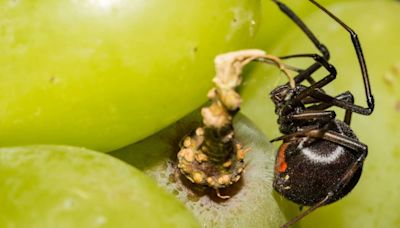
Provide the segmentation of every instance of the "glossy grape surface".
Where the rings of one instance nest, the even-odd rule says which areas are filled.
[[[161,189],[149,178],[136,169],[110,156],[80,148],[61,146],[30,146],[24,147],[0,148],[0,227],[39,227],[43,228],[66,227],[180,227],[198,227],[196,220],[173,196],[168,194]]]
[[[217,54],[248,47],[251,43],[256,33],[259,15],[259,0],[241,1],[224,0],[218,1],[207,0],[171,1],[147,0],[85,0],[79,1],[65,0],[20,1],[1,0],[0,8],[0,146],[8,146],[38,144],[57,144],[81,146],[101,151],[109,151],[126,145],[152,134],[200,106],[207,99],[204,95],[212,87],[211,79],[214,75],[213,59]]]

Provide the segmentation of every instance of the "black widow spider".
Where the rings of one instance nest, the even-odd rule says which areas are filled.
[[[300,205],[310,206],[309,208],[287,223],[282,227],[288,227],[321,206],[337,201],[351,191],[357,183],[361,174],[363,163],[367,155],[367,145],[360,142],[350,128],[351,117],[353,112],[364,115],[370,115],[374,109],[374,102],[369,81],[367,69],[360,43],[356,33],[337,17],[313,0],[308,0],[327,14],[349,32],[358,60],[361,69],[368,107],[364,107],[354,104],[354,99],[352,93],[347,91],[333,97],[325,93],[322,88],[334,80],[337,73],[335,67],[328,62],[330,55],[326,46],[322,44],[296,14],[283,3],[278,0],[272,0],[307,36],[322,54],[297,54],[280,57],[281,59],[298,58],[312,58],[315,62],[304,70],[298,70],[295,78],[296,86],[293,88],[286,84],[276,87],[270,94],[275,106],[280,131],[283,135],[270,141],[284,140],[277,153],[273,186],[276,191],[286,198]],[[318,81],[313,80],[312,74],[322,67],[330,73]],[[344,121],[338,120],[334,111],[328,109],[334,106],[345,109]],[[309,87],[300,83],[308,80]]]

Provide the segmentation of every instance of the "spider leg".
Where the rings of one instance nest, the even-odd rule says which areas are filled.
[[[354,112],[364,115],[370,115],[374,109],[375,104],[373,95],[372,94],[369,79],[367,67],[364,56],[358,36],[353,30],[342,21],[322,6],[313,0],[308,0],[313,4],[319,8],[323,11],[330,17],[342,26],[350,35],[351,40],[357,56],[358,62],[360,66],[362,78],[363,78],[365,94],[367,99],[367,107],[363,107],[358,105],[353,104]],[[283,3],[278,0],[271,0],[279,6],[280,10],[288,16],[293,22],[297,24],[300,28],[314,44],[317,48],[322,54],[325,61],[329,60],[329,51],[326,46],[322,44],[298,16]],[[303,72],[298,75],[296,82],[306,79],[322,65],[315,63]],[[286,58],[292,58],[296,56],[306,56],[304,55],[292,55],[290,56],[286,56]],[[319,88],[327,84],[321,82],[318,88]],[[332,73],[330,70],[330,76]],[[319,66],[314,66],[316,64]]]
[[[334,97],[332,97],[326,94],[322,93],[318,91],[314,91],[312,95],[311,96],[315,99],[311,101],[319,100],[321,102],[320,104],[311,106],[306,109],[317,110],[323,110],[329,108],[333,106],[337,106],[345,109],[345,115],[344,122],[348,125],[350,125],[351,121],[352,113],[354,110],[352,105],[354,105],[354,97],[352,93],[348,91],[345,92],[338,95]]]
[[[326,140],[333,142],[350,149],[353,151],[362,152],[367,151],[367,147],[366,145],[351,138],[340,134],[331,130],[328,130],[324,128],[320,128],[317,124],[315,126],[308,129],[295,132],[291,134],[281,136],[270,141],[272,142],[274,141],[285,140],[296,137],[307,137],[318,138]]]
[[[369,115],[373,112],[374,108],[374,98],[372,94],[369,79],[367,68],[361,45],[359,41],[358,36],[353,30],[342,21],[322,6],[313,0],[308,0],[313,4],[319,8],[323,11],[334,20],[342,26],[345,30],[349,32],[358,60],[361,70],[363,80],[367,103],[367,107],[363,107],[358,105],[352,104],[350,105],[354,112],[364,115]],[[304,32],[322,54],[323,56],[321,58],[327,62],[330,56],[329,51],[326,46],[321,43],[311,31],[294,12],[283,3],[278,0],[271,0],[277,4],[281,11],[287,15],[293,22],[297,24],[300,29]],[[318,61],[312,65],[308,68],[297,75],[294,82],[299,83],[307,79],[311,85],[309,88],[320,88],[335,79],[336,75],[336,69],[333,75],[333,70],[326,69],[330,72],[330,74],[318,82],[313,83],[312,79],[309,79],[312,73],[319,69],[323,63]],[[282,58],[288,58],[312,56],[309,54],[303,54],[301,55],[295,55],[285,56]],[[301,96],[308,96],[310,92],[309,90],[305,90]],[[317,87],[313,85],[318,84]]]
[[[299,102],[305,98],[310,96],[313,92],[313,91],[318,89],[322,91],[324,90],[320,89],[335,79],[337,74],[335,67],[328,62],[325,58],[317,54],[294,54],[296,55],[285,56],[282,58],[303,58],[305,57],[309,58],[313,58],[319,66],[323,66],[329,73],[329,74],[320,80],[316,82],[310,77],[313,72],[310,67],[303,71],[298,74],[295,78],[295,83],[299,83],[303,80],[308,79],[311,85],[302,91],[287,102],[286,106],[290,106],[294,104]]]
[[[321,92],[315,91],[311,96],[304,99],[302,101],[303,104],[310,104],[320,102],[320,104],[315,105],[307,107],[305,111],[301,113],[297,114],[290,114],[281,118],[280,121],[285,122],[289,122],[299,120],[309,120],[318,119],[319,123],[320,124],[312,126],[306,130],[316,129],[325,125],[336,117],[336,113],[330,110],[326,111],[325,109],[329,108],[335,105],[331,100],[336,100],[345,101],[349,103],[354,103],[354,98],[351,92],[347,91],[334,97],[329,97],[329,100],[319,97],[320,93]],[[300,131],[292,134],[285,135],[275,138],[270,141],[271,142],[287,139],[298,136],[304,135],[304,131]],[[345,123],[350,126],[352,114],[353,111],[350,109],[346,109],[344,120],[344,124]],[[327,94],[321,93],[325,95]]]
[[[298,84],[302,83],[306,79],[309,83],[311,85],[315,83],[315,81],[312,77],[312,74],[318,70],[321,66],[322,65],[317,62],[316,62],[304,70],[298,71],[296,72],[298,73],[294,78],[294,79],[297,85]],[[288,55],[284,56],[279,56],[279,58],[283,60],[293,58],[298,58],[298,56],[292,55]],[[317,55],[316,53],[315,55]]]
[[[300,101],[310,96],[323,102],[327,102],[327,107],[336,106],[345,109],[348,111],[354,112],[365,115],[370,115],[369,111],[365,108],[354,104],[354,99],[351,94],[351,99],[338,99],[337,97],[333,97],[329,95],[324,93],[324,92],[321,88],[336,78],[336,69],[330,64],[322,57],[316,54],[298,54],[296,55],[292,55],[288,57],[306,57],[313,58],[317,62],[321,64],[324,68],[330,72],[330,74],[323,78],[319,81],[313,84],[289,101],[287,105],[290,105]],[[347,122],[349,124],[351,115],[346,111],[346,118]],[[319,89],[320,91],[316,90]]]
[[[354,97],[352,93],[348,91],[342,93],[334,97],[332,97],[326,94],[321,90],[314,90],[310,96],[305,98],[301,101],[303,105],[314,104],[314,105],[306,107],[307,112],[311,110],[324,110],[329,108],[333,106],[337,106],[342,108],[345,109],[345,117],[343,122],[345,122],[349,126],[351,122],[351,118],[353,110],[351,105],[348,104],[354,104]]]
[[[279,121],[285,123],[289,123],[295,121],[313,121],[318,120],[318,124],[316,124],[316,125],[321,127],[332,121],[336,116],[336,115],[334,111],[326,110],[306,110],[306,111],[296,114],[289,114],[285,116],[280,118]]]
[[[329,50],[328,49],[325,45],[321,43],[313,33],[295,13],[288,7],[283,3],[278,0],[271,0],[278,6],[280,10],[290,18],[303,32],[311,41],[317,49],[321,52],[324,59],[329,60],[330,56]],[[310,84],[314,84],[315,82],[310,76],[322,66],[319,63],[315,62],[315,63],[302,72],[301,72],[295,77],[295,81],[296,83],[300,83],[305,80],[307,80]],[[292,58],[292,56],[285,56],[281,58],[284,59]]]
[[[306,54],[297,54],[281,56],[279,58],[283,60],[287,59],[296,58],[313,58],[315,62],[315,63],[305,70],[301,71],[298,71],[298,75],[296,75],[294,79],[297,84],[301,83],[305,80],[307,80],[310,84],[311,85],[315,83],[315,81],[312,77],[312,74],[316,71],[322,66],[325,66],[321,62],[320,58],[324,59],[325,61],[323,62],[327,62],[328,61],[321,56],[317,54],[313,53],[308,53]],[[316,57],[314,56],[318,56],[321,58]]]
[[[363,80],[367,104],[368,107],[365,107],[357,106],[363,110],[361,114],[365,115],[369,115],[373,112],[374,108],[374,98],[371,91],[371,85],[370,87],[369,77],[365,60],[359,39],[357,33],[342,21],[325,8],[315,1],[313,0],[308,0],[312,3],[327,14],[330,17],[343,27],[350,35],[352,43],[356,53],[360,68]]]
[[[303,95],[298,97],[292,102],[298,102],[301,98],[303,104],[311,103],[315,103],[323,101],[328,102],[332,102],[335,98],[332,97],[325,94],[321,87],[318,86],[319,91],[310,89],[303,91]],[[327,60],[317,54],[294,54],[296,55],[291,55],[280,57],[281,59],[296,58],[312,58],[318,63],[326,69],[332,74],[336,76],[336,70],[332,65],[327,62]],[[353,111],[354,102],[353,98],[350,103],[352,106],[347,103],[343,102],[337,102],[339,107],[346,109],[346,120],[350,123],[351,113],[349,110]],[[310,75],[306,78],[301,74],[305,72],[301,72],[293,79],[298,83],[305,79],[315,88],[315,81]],[[337,100],[343,100],[347,101],[347,99],[341,99],[341,97],[336,97]],[[326,107],[330,107],[334,105],[329,103]],[[334,77],[330,80],[334,80]],[[309,94],[311,96],[305,96]],[[326,83],[327,85],[330,81]]]
[[[307,137],[307,133],[311,131],[320,129],[322,127],[319,125],[311,125],[313,126],[308,126],[307,129],[303,129],[290,134],[285,134],[275,138],[269,141],[272,142],[270,143],[282,140],[284,141],[294,139],[292,138],[303,137]]]
[[[317,49],[322,53],[323,57],[327,60],[329,60],[330,56],[330,54],[328,48],[320,42],[312,32],[296,14],[288,7],[285,4],[278,0],[272,0],[274,3],[278,5],[279,9],[291,19],[305,34],[312,42]]]
[[[284,115],[279,117],[278,122],[280,126],[280,131],[284,133],[284,135],[271,140],[271,142],[285,139],[290,138],[294,135],[289,133],[294,132],[300,132],[305,130],[312,129],[322,128],[332,121],[336,116],[335,112],[330,110],[306,110],[300,113],[294,113],[289,113],[288,115]],[[312,123],[312,125],[309,124]]]
[[[333,195],[333,193],[329,192],[328,194],[323,200],[312,206],[303,212],[299,215],[292,219],[288,222],[281,226],[281,228],[287,228],[289,227],[303,218],[312,212],[320,207],[324,206],[330,199]]]
[[[296,55],[292,55],[292,57],[310,57],[312,58],[322,66],[329,72],[329,74],[320,80],[311,85],[297,95],[293,97],[290,101],[288,101],[287,105],[291,105],[301,101],[303,99],[311,95],[316,89],[320,89],[335,79],[337,74],[335,67],[332,65],[325,59],[323,57],[316,54],[300,54]]]
[[[326,123],[332,120],[336,117],[336,115],[334,111],[326,111],[314,110],[310,110],[297,114],[292,114],[294,115],[289,114],[289,115],[285,117],[288,121],[301,120],[313,120],[318,119],[318,120],[323,122]]]

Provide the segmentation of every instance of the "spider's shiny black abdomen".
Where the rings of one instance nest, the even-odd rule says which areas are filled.
[[[281,146],[277,155],[274,182],[274,189],[286,198],[298,204],[310,206],[322,201],[327,196],[330,191],[334,191],[338,184],[345,174],[358,158],[355,152],[330,141],[319,139],[306,146],[306,137],[302,137],[285,141]],[[359,180],[362,170],[362,166],[360,166],[348,183],[335,193],[326,203],[331,203],[336,201],[343,197],[352,190]],[[331,121],[330,129],[348,137],[358,140],[348,125],[338,120]]]

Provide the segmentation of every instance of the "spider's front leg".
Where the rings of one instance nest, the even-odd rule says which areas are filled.
[[[333,106],[335,106],[343,108],[346,110],[345,113],[344,121],[346,124],[350,126],[352,114],[355,111],[353,107],[354,105],[354,97],[352,93],[348,91],[345,92],[333,97],[319,91],[314,91],[312,95],[313,98],[320,101],[320,104],[315,105],[308,107],[309,109],[316,110],[324,110]],[[345,106],[341,104],[349,104]]]
[[[360,68],[363,81],[367,104],[367,107],[364,107],[339,101],[337,106],[347,109],[352,109],[352,111],[363,115],[370,115],[374,109],[374,98],[372,94],[366,63],[358,36],[353,30],[342,21],[330,12],[315,1],[313,0],[308,0],[324,12],[346,30],[349,34],[355,50]],[[325,45],[323,45],[295,13],[291,10],[283,3],[278,0],[271,0],[276,3],[282,12],[286,14],[308,37],[323,55],[321,58],[328,62],[329,59],[329,52]],[[310,81],[311,74],[320,68],[323,62],[318,61],[299,74],[296,78],[296,84],[306,79],[311,83],[310,89],[304,91],[296,101],[298,101],[307,96],[308,96],[312,89],[323,87],[336,78],[336,69],[333,74],[333,69],[326,69],[331,73],[321,80],[313,83],[312,78]],[[308,55],[310,58],[310,54],[303,54],[301,55],[296,55],[286,56],[286,58],[301,57],[301,56],[305,57]]]

